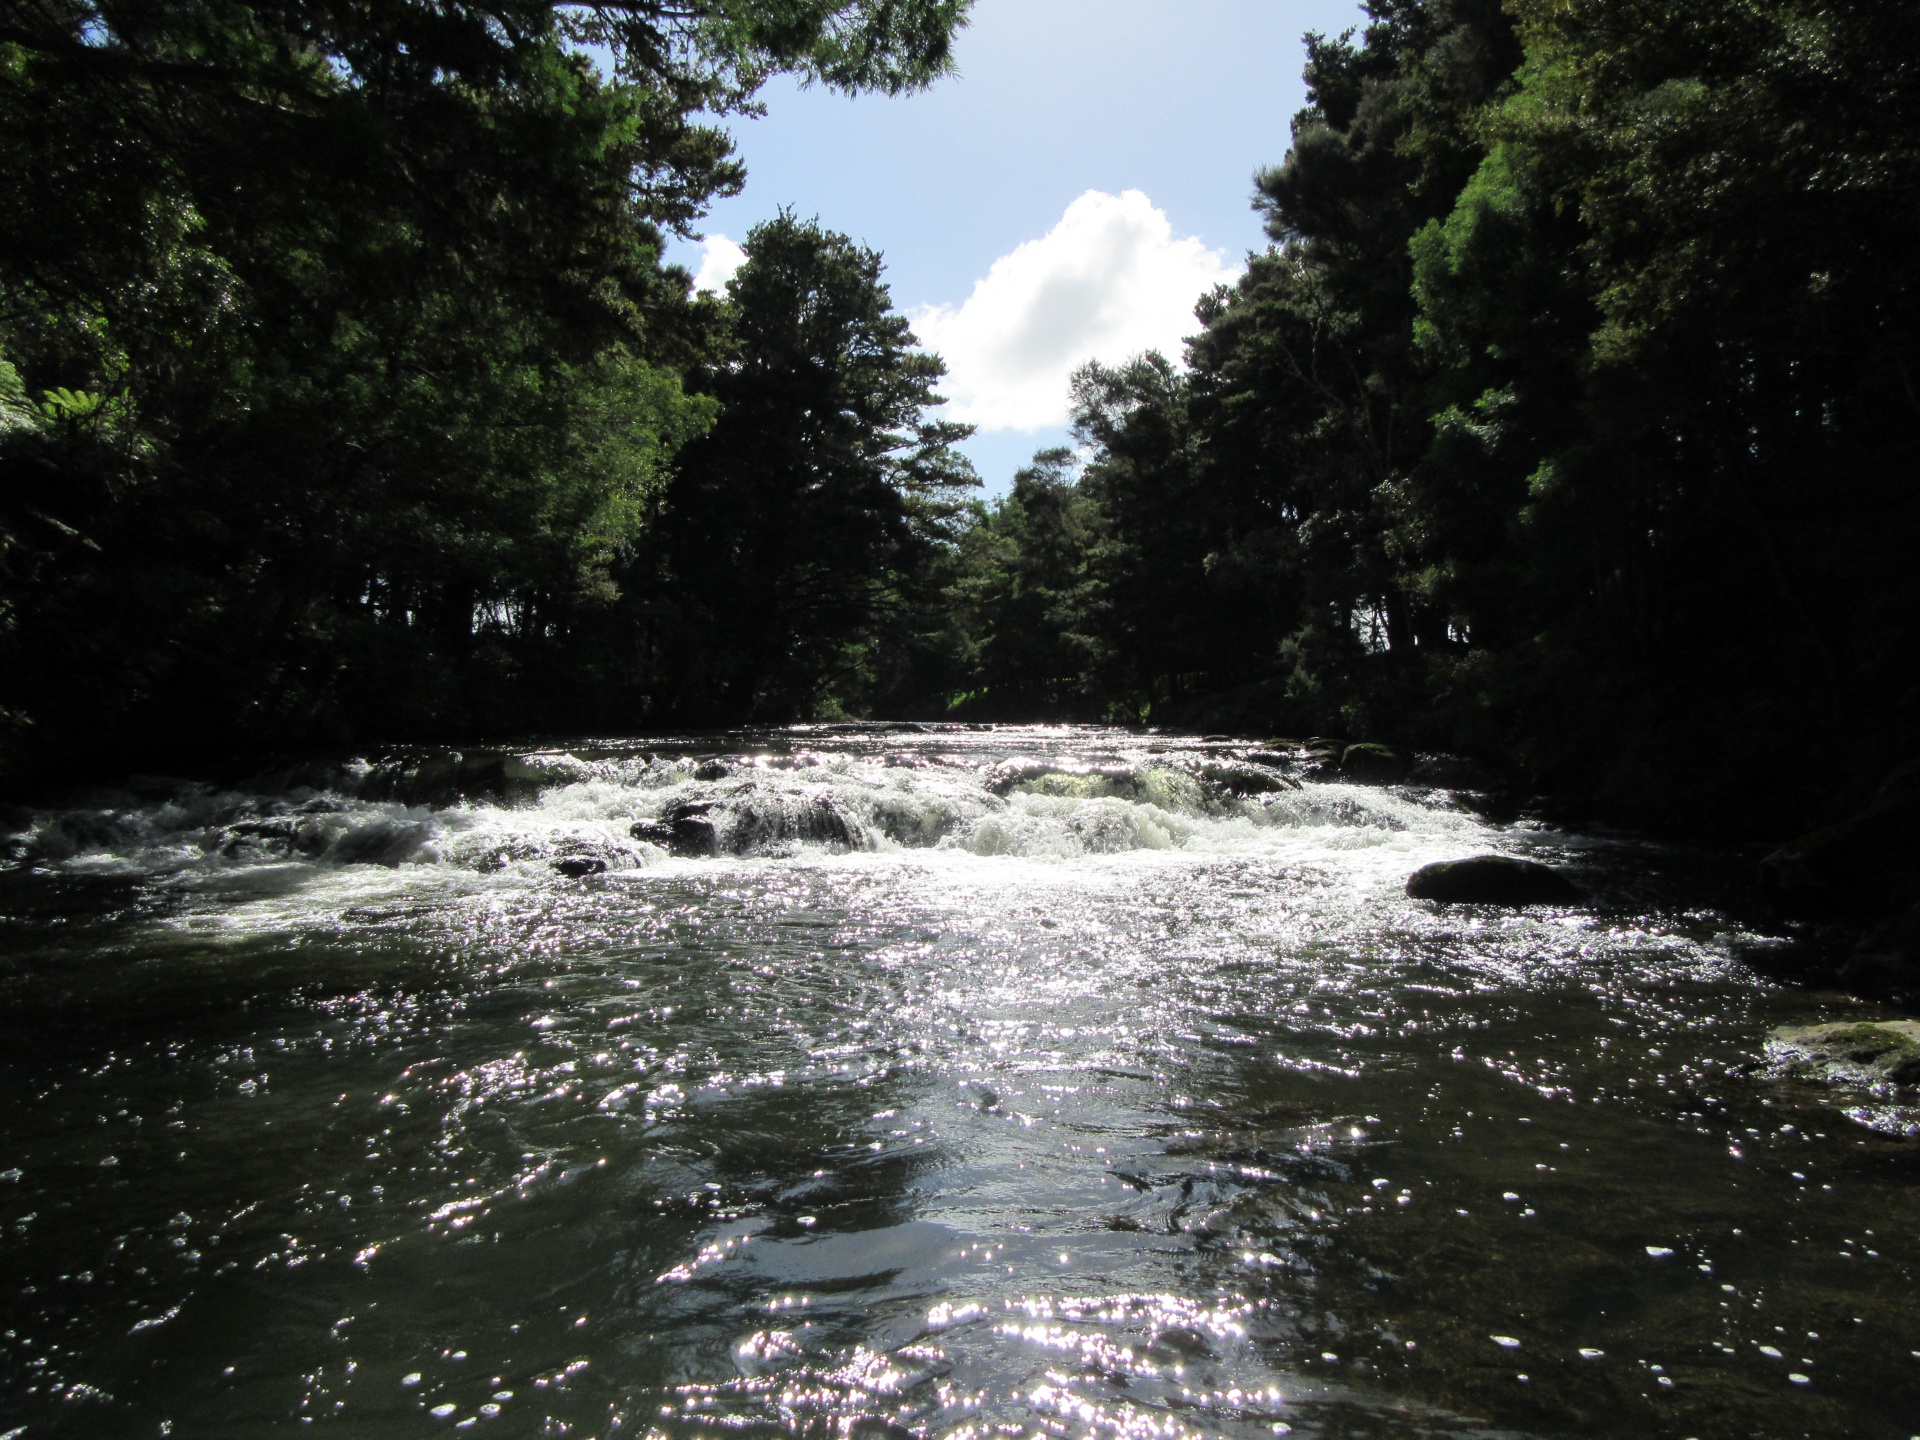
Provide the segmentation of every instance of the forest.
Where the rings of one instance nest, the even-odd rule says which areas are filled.
[[[939,411],[942,368],[891,304],[881,256],[797,213],[759,226],[724,296],[699,295],[662,248],[747,179],[723,128],[779,72],[849,92],[922,88],[946,73],[966,0],[612,0],[596,5],[320,0],[10,0],[0,11],[0,158],[10,203],[0,225],[0,786],[18,792],[94,770],[168,770],[264,751],[837,719],[1079,720],[1372,741],[1475,757],[1575,812],[1668,830],[1770,839],[1855,811],[1911,755],[1920,703],[1920,64],[1920,11],[1904,0],[1374,0],[1356,33],[1307,37],[1308,104],[1254,191],[1270,242],[1237,284],[1202,300],[1186,353],[1083,368],[1074,382],[1076,448],[1044,451],[989,503]]]

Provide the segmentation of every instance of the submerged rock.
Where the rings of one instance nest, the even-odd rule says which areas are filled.
[[[570,856],[552,860],[552,867],[561,874],[570,878],[581,878],[591,875],[605,873],[609,868],[606,861],[597,857],[577,856]]]
[[[1407,880],[1406,893],[1412,898],[1457,903],[1481,903],[1513,906],[1577,903],[1585,898],[1583,891],[1561,873],[1541,863],[1507,856],[1485,855],[1454,861],[1435,862],[1422,867]]]
[[[1920,1085],[1920,1021],[1896,1020],[1780,1027],[1769,1033],[1768,1054],[1781,1074],[1823,1082],[1868,1085],[1890,1084],[1906,1086]]]

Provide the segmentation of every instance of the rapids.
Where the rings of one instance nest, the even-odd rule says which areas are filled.
[[[1296,749],[1097,729],[849,726],[314,765],[228,788],[161,780],[11,816],[1,840],[0,1440],[47,1436],[826,1436],[968,1437],[1920,1436],[1920,1117],[1900,1092],[1813,1090],[1769,1067],[1770,1026],[1881,1013],[1765,978],[1774,938],[1740,918],[1729,857],[1482,816],[1459,768],[1429,762],[1396,787],[1329,782]],[[1403,882],[1421,863],[1492,851],[1551,861],[1581,882],[1588,904],[1508,910],[1409,901]]]

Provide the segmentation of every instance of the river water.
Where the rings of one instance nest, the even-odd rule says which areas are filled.
[[[1773,941],[1718,908],[1730,860],[1479,817],[1434,765],[1397,787],[1318,782],[1300,751],[1094,729],[833,728],[618,744],[291,774],[234,791],[151,782],[81,807],[17,815],[1,883],[0,1436],[779,1436],[959,1437],[1908,1436],[1920,1434],[1920,1158],[1902,1097],[1797,1087],[1767,1068],[1769,1026],[1880,1012],[1763,978]],[[1490,851],[1546,858],[1582,880],[1591,904],[1512,911],[1408,901],[1403,881],[1422,862]]]

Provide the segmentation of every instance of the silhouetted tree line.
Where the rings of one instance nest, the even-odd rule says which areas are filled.
[[[175,768],[246,750],[737,717],[792,718],[861,698],[914,644],[904,600],[957,509],[945,493],[973,478],[949,446],[964,431],[923,418],[939,368],[889,310],[876,256],[791,215],[759,229],[728,299],[693,296],[687,273],[661,264],[663,240],[743,180],[718,119],[748,109],[766,77],[785,70],[846,91],[912,89],[943,73],[967,0],[380,0],[5,0],[0,10],[0,784],[41,785],[86,769]]]
[[[1309,96],[1284,162],[1256,180],[1271,243],[1238,284],[1205,300],[1183,371],[1154,356],[1077,377],[1082,464],[1048,453],[974,524],[953,592],[977,651],[971,714],[1117,717],[1386,739],[1500,758],[1540,789],[1639,820],[1774,833],[1857,805],[1914,747],[1920,683],[1920,7],[1882,0],[1375,0],[1362,34],[1309,40]]]
[[[0,11],[0,156],[10,208],[0,223],[0,750],[10,785],[103,752],[123,768],[235,749],[862,715],[1107,719],[1372,738],[1483,755],[1610,814],[1736,831],[1784,830],[1858,799],[1911,750],[1920,695],[1920,486],[1920,9],[1898,0],[1376,0],[1357,35],[1308,38],[1309,99],[1284,162],[1256,177],[1271,246],[1201,307],[1183,368],[1151,355],[1076,378],[1077,451],[1045,451],[993,505],[964,501],[963,428],[935,420],[940,370],[891,309],[876,254],[791,214],[757,229],[724,297],[698,297],[660,249],[742,175],[715,123],[783,68],[847,90],[913,88],[941,73],[965,0],[629,0],[603,4],[10,0]]]

